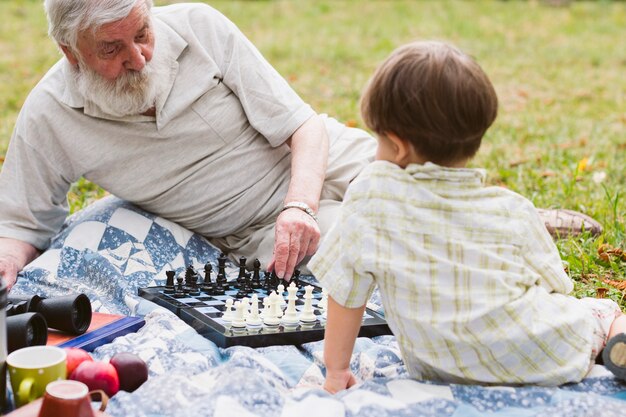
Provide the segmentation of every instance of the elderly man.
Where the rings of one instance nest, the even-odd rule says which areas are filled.
[[[288,85],[232,23],[211,7],[201,4],[182,4],[152,9],[152,0],[45,0],[49,31],[65,55],[30,93],[19,116],[0,178],[0,270],[11,287],[18,271],[48,245],[68,214],[66,195],[72,182],[83,176],[117,196],[210,238],[213,243],[231,255],[256,256],[282,276],[289,276],[296,265],[317,249],[321,231],[330,225],[334,208],[339,204],[346,187],[374,153],[374,140],[363,131],[348,128],[331,119],[317,115]]]
[[[280,276],[290,276],[296,266],[315,252],[321,236],[328,227],[349,183],[374,156],[375,141],[364,131],[345,127],[334,120],[316,114],[288,85],[232,23],[206,4],[181,4],[152,9],[152,0],[45,0],[50,34],[65,55],[30,93],[18,118],[0,178],[0,273],[12,287],[20,270],[46,248],[69,214],[66,195],[71,184],[82,176],[123,199],[209,238],[211,242],[232,256],[257,257]]]

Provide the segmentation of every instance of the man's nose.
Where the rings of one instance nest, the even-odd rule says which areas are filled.
[[[127,58],[125,62],[125,69],[139,71],[143,69],[146,63],[146,58],[143,50],[142,45],[137,44],[133,44],[128,50],[128,54]]]

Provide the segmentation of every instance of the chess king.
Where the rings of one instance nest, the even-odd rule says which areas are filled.
[[[200,234],[233,257],[259,258],[281,277],[290,276],[297,265],[307,261],[335,217],[348,183],[374,158],[376,142],[369,134],[318,114],[302,100],[231,21],[206,4],[178,4],[154,8],[151,0],[44,0],[50,33],[63,55],[28,95],[17,119],[0,176],[0,271],[10,288],[15,282],[18,271],[47,248],[68,214],[67,193],[71,184],[83,177],[116,196]]]

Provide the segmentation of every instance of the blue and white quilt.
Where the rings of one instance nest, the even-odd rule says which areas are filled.
[[[69,218],[60,234],[52,241],[51,248],[24,270],[11,294],[52,296],[83,291],[89,296],[96,311],[125,314],[145,314],[146,325],[136,333],[129,334],[97,349],[93,354],[97,359],[106,359],[117,352],[128,351],[138,354],[149,364],[150,379],[134,393],[120,392],[111,399],[106,412],[114,417],[260,416],[314,416],[318,417],[371,416],[420,416],[445,417],[469,416],[562,417],[583,416],[621,417],[626,415],[626,384],[619,382],[602,366],[596,366],[581,383],[550,388],[533,386],[515,387],[486,387],[474,385],[439,384],[409,379],[393,336],[382,336],[371,339],[358,338],[351,364],[352,369],[361,383],[351,389],[332,396],[321,388],[324,378],[323,341],[294,346],[277,346],[262,348],[234,347],[222,349],[200,335],[174,315],[137,296],[137,288],[162,284],[168,268],[182,272],[189,263],[200,268],[207,260],[215,263],[219,252],[203,238],[168,221],[145,212],[114,197],[107,197]],[[370,303],[381,305],[375,297]]]

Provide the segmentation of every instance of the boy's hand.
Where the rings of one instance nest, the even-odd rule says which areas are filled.
[[[347,370],[329,372],[327,371],[326,379],[324,385],[324,389],[330,393],[334,394],[338,392],[351,387],[357,383],[356,378],[349,369],[345,369]]]

